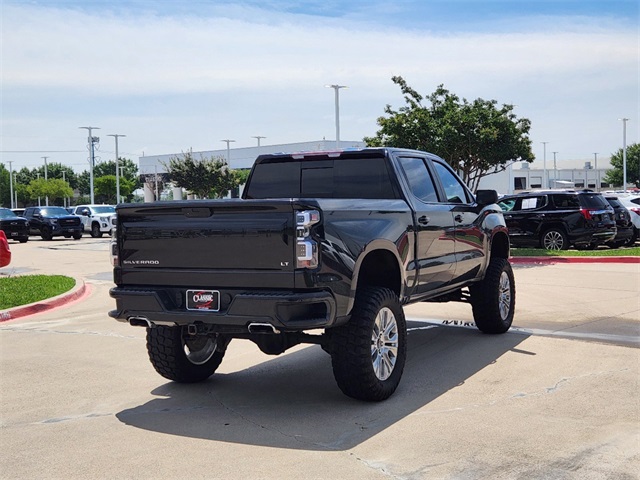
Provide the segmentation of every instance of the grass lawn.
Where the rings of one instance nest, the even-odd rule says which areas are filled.
[[[60,275],[23,275],[25,276],[0,277],[0,310],[36,302],[59,295],[72,289],[75,285],[75,279]]]
[[[511,254],[513,257],[532,256],[551,256],[566,257],[571,256],[575,257],[608,256],[640,256],[640,247],[625,248],[617,249],[611,249],[607,247],[600,247],[593,250],[573,250],[575,249],[556,251],[551,251],[543,249],[523,248],[511,248]]]

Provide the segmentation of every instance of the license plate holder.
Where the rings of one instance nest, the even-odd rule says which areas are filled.
[[[216,290],[191,289],[186,291],[186,306],[187,310],[200,311],[207,311],[218,312],[220,309],[220,292]]]

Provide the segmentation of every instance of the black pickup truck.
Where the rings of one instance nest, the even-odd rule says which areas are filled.
[[[109,315],[117,320],[147,328],[147,348],[152,365],[161,376],[179,382],[205,381],[219,367],[231,338],[251,339],[264,353],[277,355],[300,343],[319,344],[331,356],[335,382],[348,397],[376,402],[388,398],[397,388],[406,362],[407,336],[403,304],[422,301],[469,301],[477,327],[484,333],[505,333],[512,324],[515,302],[515,283],[510,263],[508,234],[495,191],[478,191],[475,197],[442,158],[425,152],[391,148],[371,148],[330,152],[260,155],[255,162],[241,199],[180,201],[117,205],[117,227],[111,245],[115,287],[109,291],[117,306]]]

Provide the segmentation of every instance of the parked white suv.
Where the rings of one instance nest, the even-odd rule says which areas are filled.
[[[116,220],[115,207],[111,205],[79,205],[74,208],[72,213],[80,217],[82,222],[84,231],[88,230],[93,238],[98,238],[102,237],[103,233],[110,233],[115,226]]]
[[[631,242],[631,247],[637,241],[640,236],[640,197],[636,194],[617,194],[619,200],[630,212],[631,216],[631,220],[634,226],[634,230],[633,239]]]

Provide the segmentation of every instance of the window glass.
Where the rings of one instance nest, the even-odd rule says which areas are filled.
[[[545,204],[544,197],[542,196],[538,196],[532,197],[522,198],[520,210],[530,210],[540,208]]]
[[[516,199],[506,199],[502,201],[497,202],[499,203],[498,204],[503,211],[507,212],[513,210],[514,207],[516,203]]]
[[[553,204],[558,208],[565,208],[580,209],[580,204],[577,195],[563,194],[554,194],[552,196]]]
[[[438,200],[434,184],[430,174],[425,164],[423,159],[410,157],[401,157],[399,160],[404,171],[411,190],[416,197],[425,202],[437,202]]]
[[[602,195],[597,193],[591,194],[582,194],[578,197],[583,207],[592,208],[596,208],[607,209],[609,206],[607,201]]]
[[[451,171],[439,162],[434,161],[433,163],[439,176],[444,188],[448,203],[468,203],[469,201],[466,190],[460,181],[455,177]]]
[[[377,157],[371,158],[296,160],[267,162],[256,165],[246,192],[246,198],[297,198],[302,197],[384,199],[397,198],[385,159]]]

